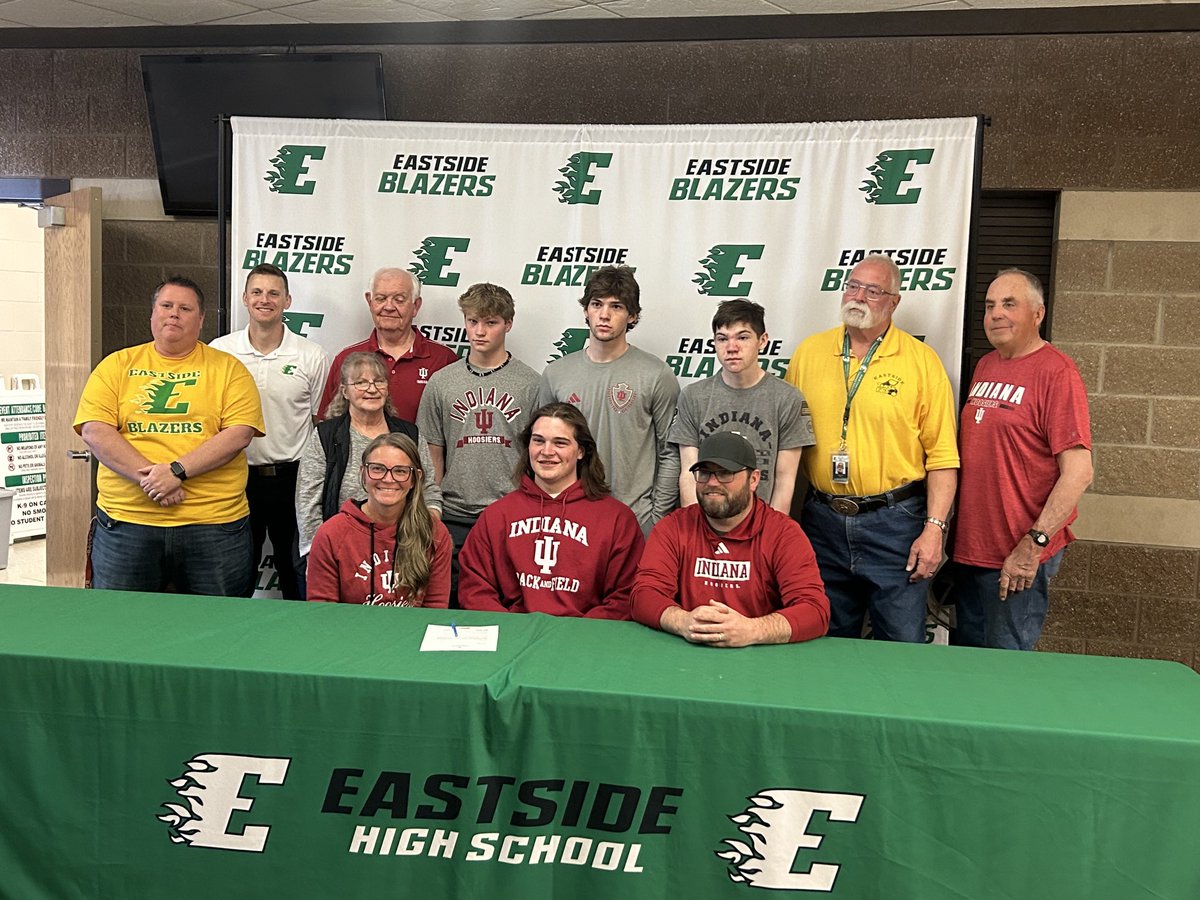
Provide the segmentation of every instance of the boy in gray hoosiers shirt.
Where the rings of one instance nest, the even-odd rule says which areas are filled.
[[[797,389],[763,370],[759,363],[759,354],[768,342],[762,305],[746,300],[728,300],[720,303],[712,323],[715,351],[722,368],[714,376],[687,386],[681,394],[677,416],[669,440],[679,447],[682,474],[679,481],[681,507],[697,502],[696,483],[689,469],[697,462],[698,446],[711,434],[728,431],[740,434],[754,448],[761,477],[757,490],[758,496],[779,512],[789,515],[802,448],[815,442],[812,425],[802,394]]]
[[[458,300],[470,346],[468,356],[432,374],[420,402],[417,423],[421,436],[427,441],[434,468],[433,477],[442,489],[443,520],[453,540],[450,605],[457,608],[458,554],[483,508],[512,490],[514,470],[521,455],[517,440],[536,405],[540,376],[506,350],[506,335],[512,328],[515,311],[512,295],[499,285],[480,283],[471,286]]]

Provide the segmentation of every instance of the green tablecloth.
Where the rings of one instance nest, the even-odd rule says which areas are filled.
[[[1176,663],[819,639],[809,644],[727,651],[696,647],[632,623],[0,586],[0,896],[19,898],[263,897],[708,898],[770,896],[754,888],[888,899],[1200,898],[1200,677]],[[452,616],[461,624],[501,624],[496,653],[419,653],[427,623],[448,624]]]

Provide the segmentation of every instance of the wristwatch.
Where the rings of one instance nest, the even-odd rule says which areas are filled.
[[[1050,539],[1049,535],[1044,532],[1034,529],[1030,529],[1027,533],[1038,547],[1043,548],[1049,545]]]
[[[170,469],[173,475],[178,478],[181,482],[186,481],[188,475],[182,464],[178,461],[174,461],[170,463]]]

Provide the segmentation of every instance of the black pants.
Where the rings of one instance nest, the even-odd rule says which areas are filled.
[[[256,568],[260,561],[265,537],[269,535],[273,549],[273,558],[280,591],[285,599],[304,600],[305,596],[298,570],[300,564],[295,499],[298,462],[287,462],[269,466],[250,466],[246,491],[250,509],[250,519]]]

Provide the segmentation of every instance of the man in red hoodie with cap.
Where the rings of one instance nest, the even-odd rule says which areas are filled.
[[[698,461],[690,468],[697,483],[698,503],[672,513],[656,525],[649,538],[633,590],[633,618],[645,625],[673,633],[693,643],[724,647],[804,641],[825,635],[829,619],[829,605],[812,547],[797,523],[760,500],[755,493],[760,477],[755,449],[737,432],[720,432],[707,437],[698,448]]]
[[[633,510],[611,496],[593,436],[581,411],[570,403],[554,402],[535,410],[520,437],[519,489],[486,506],[460,552],[459,602],[462,608],[507,612],[541,612],[553,615],[629,620],[632,579],[645,542]]]

